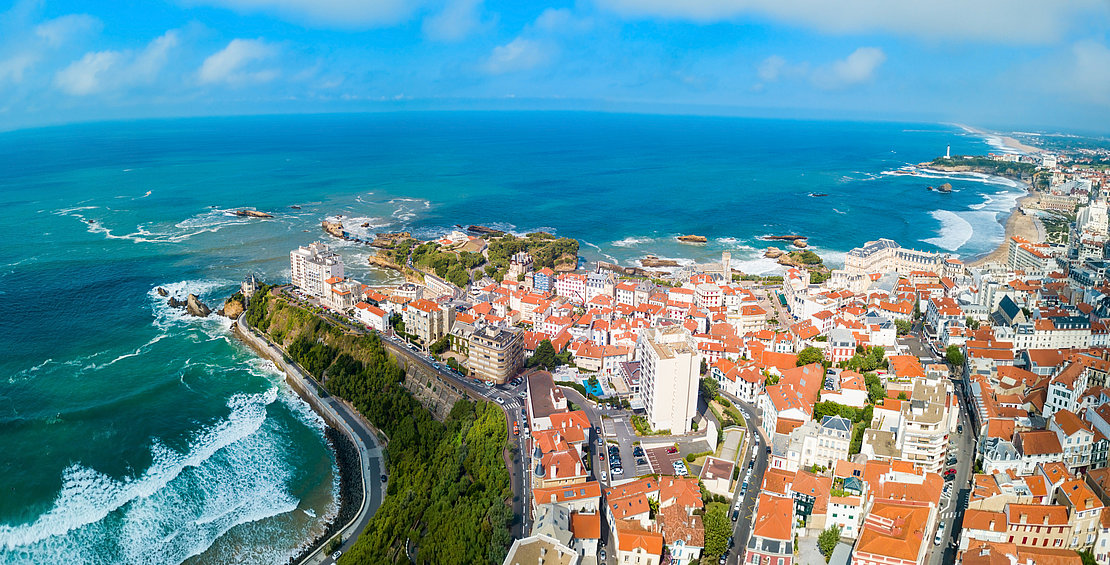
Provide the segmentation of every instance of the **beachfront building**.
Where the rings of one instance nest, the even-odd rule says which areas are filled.
[[[669,430],[676,435],[689,432],[697,404],[697,391],[699,376],[699,359],[696,346],[690,333],[682,326],[666,326],[646,329],[640,333],[637,343],[636,354],[641,363],[640,388],[640,399],[646,409],[650,425],[657,430]]]
[[[962,263],[953,262],[948,254],[944,254],[903,248],[893,240],[883,238],[876,241],[867,242],[864,246],[852,249],[846,256],[844,269],[849,275],[860,274],[897,272],[902,275],[907,275],[914,271],[928,271],[943,275],[956,274],[962,270]]]
[[[513,327],[496,327],[489,324],[475,330],[469,337],[467,347],[467,364],[471,376],[501,384],[514,377],[524,365],[522,329]]]
[[[331,251],[325,243],[315,242],[307,246],[302,246],[290,252],[291,274],[292,284],[305,293],[317,297],[323,297],[330,289],[326,281],[335,278],[343,279],[344,275],[344,266],[342,258],[336,253]]]

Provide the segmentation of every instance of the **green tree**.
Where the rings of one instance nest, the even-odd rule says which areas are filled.
[[[946,349],[946,353],[945,358],[950,365],[957,367],[962,366],[964,362],[964,356],[958,345],[949,345]]]
[[[727,506],[719,502],[713,502],[706,505],[705,512],[702,519],[704,528],[704,543],[703,554],[710,559],[715,559],[726,551],[728,546],[728,539],[731,533],[731,523],[727,516]]]
[[[796,361],[796,366],[802,366],[814,363],[825,363],[825,358],[822,350],[812,346],[808,346],[798,353]]]
[[[973,330],[977,330],[980,326],[980,322],[969,315],[966,319],[966,326]]]
[[[910,320],[895,320],[896,331],[897,335],[902,336],[907,335],[911,331],[913,324]]]
[[[818,549],[825,558],[827,564],[833,551],[839,542],[840,534],[840,527],[835,525],[827,528],[821,533],[818,539]]]
[[[429,351],[434,354],[438,355],[450,349],[450,341],[448,336],[443,336],[429,347]]]
[[[708,371],[708,366],[707,361],[704,357],[701,361],[700,366],[700,373],[701,375],[705,375]]]
[[[886,391],[882,381],[878,376],[873,373],[865,373],[864,376],[868,392],[868,398],[871,403],[877,403],[886,397]]]
[[[537,346],[535,351],[526,364],[530,367],[538,367],[546,369],[550,369],[556,367],[556,354],[553,346],[550,340],[545,339]]]
[[[1093,553],[1089,551],[1077,551],[1080,557],[1083,565],[1096,565],[1097,563],[1096,559]]]
[[[700,391],[704,399],[708,402],[716,398],[719,391],[719,384],[714,378],[709,377],[700,379],[699,386]]]

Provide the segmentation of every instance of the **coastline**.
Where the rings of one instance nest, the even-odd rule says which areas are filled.
[[[361,503],[361,492],[362,472],[356,447],[348,437],[330,425],[324,429],[326,439],[335,456],[340,482],[338,497],[338,511],[325,525],[324,531],[314,539],[302,546],[294,556],[287,561],[291,565],[300,563],[329,541],[333,537],[355,516]]]
[[[325,422],[324,434],[328,445],[334,455],[339,478],[338,509],[335,515],[324,524],[324,532],[305,542],[288,561],[290,565],[304,562],[321,551],[331,538],[340,534],[354,523],[357,516],[362,512],[371,495],[365,487],[366,480],[363,470],[363,455],[355,441],[353,429],[340,429],[341,422],[336,414],[331,414],[319,404],[322,400],[310,394],[308,387],[313,386],[296,380],[281,358],[274,359],[262,344],[261,338],[254,334],[253,328],[245,329],[245,312],[236,319],[232,332],[259,357],[274,362],[285,375],[285,380],[291,387]],[[354,536],[344,536],[346,542]]]
[[[968,267],[980,267],[989,263],[1007,264],[1009,249],[1009,243],[1012,237],[1016,236],[1021,237],[1031,242],[1038,243],[1043,241],[1044,228],[1039,225],[1039,220],[1035,216],[1024,214],[1021,210],[1024,205],[1036,201],[1039,197],[1027,186],[1028,194],[1018,199],[1004,225],[1005,235],[1003,240],[995,250],[977,257],[967,263]]]

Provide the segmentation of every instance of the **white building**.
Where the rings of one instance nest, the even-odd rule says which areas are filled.
[[[342,259],[337,253],[331,251],[325,243],[315,242],[307,246],[303,246],[290,252],[292,284],[306,293],[318,297],[323,297],[329,289],[326,282],[330,279],[344,277],[344,267]]]
[[[657,430],[669,429],[674,435],[690,432],[692,419],[696,411],[699,374],[699,358],[696,345],[688,331],[683,326],[667,326],[646,329],[640,333],[636,350],[637,358],[641,363],[640,398],[646,409],[650,425]]]
[[[356,308],[355,312],[358,319],[371,328],[378,331],[383,332],[388,322],[388,314],[380,308],[364,302],[360,302],[355,305]]]
[[[805,444],[801,463],[803,467],[808,467],[816,464],[828,468],[832,468],[837,460],[849,460],[849,449],[852,431],[852,421],[839,416],[825,416],[818,427],[816,435],[807,438]]]

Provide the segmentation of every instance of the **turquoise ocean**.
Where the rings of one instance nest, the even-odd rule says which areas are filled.
[[[284,563],[336,511],[337,473],[318,418],[281,381],[280,375],[236,341],[225,318],[192,319],[168,307],[154,289],[161,286],[180,298],[194,292],[215,308],[251,272],[270,283],[287,280],[289,250],[321,238],[320,220],[339,214],[353,233],[405,230],[429,239],[457,225],[480,224],[516,232],[542,230],[582,240],[583,257],[631,264],[648,253],[685,261],[713,261],[731,249],[735,266],[753,273],[773,272],[777,265],[759,257],[767,234],[808,234],[812,247],[834,265],[850,248],[879,237],[891,237],[905,246],[950,251],[967,258],[992,250],[1002,240],[1002,223],[1022,188],[1009,180],[973,175],[901,175],[894,172],[945,153],[980,154],[998,150],[997,142],[949,125],[827,122],[580,113],[395,113],[387,114],[242,117],[98,123],[0,133],[0,344],[0,517],[0,563]],[[336,241],[351,276],[369,283],[393,282],[392,274],[366,266],[367,248]],[[244,206],[272,213],[271,221],[236,217],[231,213]],[[676,234],[704,234],[710,241],[698,247],[675,242]],[[951,195],[926,190],[943,182],[953,183]]]

